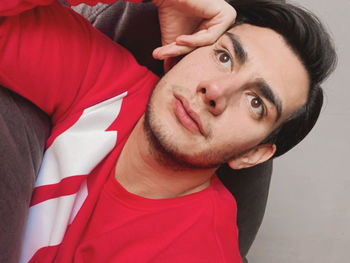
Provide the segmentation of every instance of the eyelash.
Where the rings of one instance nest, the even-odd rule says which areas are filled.
[[[215,49],[214,51],[216,59],[218,60],[220,59],[216,56],[223,54],[227,55],[229,57],[231,64],[231,71],[233,67],[233,59],[231,55],[228,51],[221,49]],[[224,63],[222,62],[218,61],[220,62],[218,63]]]
[[[254,93],[250,93],[249,96],[251,96],[258,100],[261,105],[262,109],[260,114],[259,115],[258,120],[259,120],[263,119],[266,114],[266,107],[263,101],[258,95]],[[215,49],[214,51],[216,59],[218,60],[220,59],[216,56],[223,54],[227,55],[229,57],[231,64],[231,71],[233,67],[233,59],[230,53],[230,52],[227,51],[223,49]],[[219,61],[219,63],[224,63],[220,61]],[[252,105],[249,106],[252,107]],[[251,111],[253,111],[252,108]]]
[[[252,99],[257,99],[259,102],[262,108],[261,113],[260,112],[259,116],[258,120],[264,119],[263,118],[266,114],[266,107],[263,101],[258,95],[254,93],[250,93],[249,95],[248,93],[248,96],[252,96],[254,98]],[[250,105],[248,106],[253,107],[251,104],[251,100],[249,103]]]

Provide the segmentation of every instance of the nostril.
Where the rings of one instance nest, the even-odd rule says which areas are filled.
[[[216,104],[215,100],[210,100],[209,103],[210,106],[214,108],[215,108]],[[202,94],[206,94],[207,91],[206,88],[201,88],[200,91]]]

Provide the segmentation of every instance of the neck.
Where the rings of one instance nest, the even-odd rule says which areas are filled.
[[[205,169],[177,169],[167,166],[156,157],[152,152],[149,141],[143,127],[144,117],[142,117],[137,124],[130,135],[123,149],[117,162],[115,176],[116,180],[128,191],[134,194],[148,198],[157,199],[177,197],[200,191],[208,187],[210,183],[210,179],[215,172],[215,168]]]

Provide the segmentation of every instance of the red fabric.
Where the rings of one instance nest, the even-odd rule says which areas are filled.
[[[36,187],[33,192],[33,195],[31,201],[30,206],[33,206],[40,203],[50,199],[55,198],[60,196],[69,195],[77,192],[79,189],[83,180],[86,178],[86,175],[80,176],[76,175],[77,176],[62,179],[58,184],[53,184]]]
[[[99,3],[110,4],[115,2],[119,0],[67,0],[68,3],[72,5],[77,5],[83,3],[93,6]],[[129,0],[127,1],[137,3],[142,2],[142,0]]]
[[[0,2],[0,17],[5,16],[12,16],[33,8],[36,6],[44,5],[48,5],[52,3],[54,0],[3,0],[1,1]]]
[[[76,252],[74,262],[131,262],[135,263],[152,262],[156,263],[199,262],[241,262],[237,241],[237,229],[232,223],[236,217],[235,201],[218,179],[214,176],[210,187],[200,192],[178,198],[157,200],[148,199],[134,195],[126,191],[114,178],[112,173],[102,192],[84,237]]]
[[[81,260],[86,256],[84,247],[90,247],[88,238],[91,233],[104,231],[99,219],[91,218],[102,190],[114,168],[120,152],[135,124],[144,112],[149,94],[157,81],[157,77],[145,68],[138,65],[130,53],[93,28],[91,24],[70,9],[55,1],[38,0],[8,1],[0,1],[0,16],[8,16],[0,19],[0,83],[30,100],[52,117],[53,127],[37,182],[30,211],[21,254],[21,262],[72,262],[75,256],[77,261]],[[197,242],[195,255],[199,255],[201,249],[205,254],[211,245],[216,246],[212,251],[229,259],[229,262],[238,262],[237,230],[234,224],[236,209],[233,199],[218,182],[209,192],[218,197],[207,201],[212,209],[206,210],[204,206],[205,202],[196,203],[190,208],[192,201],[176,214],[188,217],[183,229],[181,224],[176,228],[179,234],[191,231],[191,235],[182,237],[182,242],[173,247],[169,244],[167,255],[178,254],[187,246],[192,246],[196,235],[203,244]],[[171,209],[167,209],[160,218],[146,219],[138,223],[138,230],[150,228],[155,225],[166,227],[166,222],[173,222]],[[94,242],[98,260],[91,262],[104,262],[102,253],[109,247],[106,238],[102,249],[99,242]],[[154,236],[149,233],[150,240],[167,238],[159,236],[160,232]],[[101,197],[98,208],[105,205],[109,202]],[[140,259],[146,246],[138,248],[137,252]],[[199,220],[201,211],[207,218],[206,222]],[[126,242],[118,246],[122,248],[135,245]],[[144,214],[140,209],[125,215],[129,220],[129,214],[138,213]],[[103,209],[102,214],[93,213],[97,216],[104,216],[109,210]],[[212,222],[210,235],[212,239],[207,235],[209,222]],[[192,218],[190,213],[198,205],[198,210]],[[134,224],[130,223],[123,231],[130,230]],[[143,244],[150,243],[143,240],[135,240]],[[193,221],[193,230],[187,223]],[[94,257],[88,248],[88,257]],[[96,223],[87,228],[91,220]],[[125,220],[121,213],[118,219]],[[227,217],[227,222],[219,221]],[[213,191],[217,187],[222,190]]]
[[[48,5],[52,4],[55,0],[1,0],[0,3],[0,17],[3,16],[10,16],[18,14],[31,9],[37,6]],[[72,5],[77,5],[83,3],[93,6],[99,3],[110,4],[115,2],[119,0],[67,0],[68,3]],[[142,0],[129,0],[127,1],[137,3],[142,2]]]
[[[52,117],[54,125],[61,118],[66,117],[68,113],[72,118],[72,113],[79,114],[81,110],[94,104],[99,99],[101,101],[110,96],[111,91],[116,95],[138,85],[151,74],[144,67],[140,67],[132,55],[123,48],[110,40],[101,33],[93,29],[90,23],[70,9],[63,6],[55,0],[50,6],[41,6],[17,16],[7,17],[0,26],[0,34],[1,40],[0,45],[0,79],[3,85],[12,89],[32,101]],[[64,130],[68,128],[59,126],[55,129]],[[41,4],[45,0],[36,0]],[[22,10],[20,3],[18,9]],[[74,115],[77,120],[79,115]],[[131,74],[135,78],[130,78]]]

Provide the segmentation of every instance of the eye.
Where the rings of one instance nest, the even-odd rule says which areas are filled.
[[[232,59],[229,53],[223,50],[215,50],[215,55],[219,63],[228,68],[232,68]]]
[[[253,94],[248,94],[248,103],[251,110],[258,118],[258,119],[262,119],[264,117],[265,113],[265,107],[263,101],[257,95]]]

